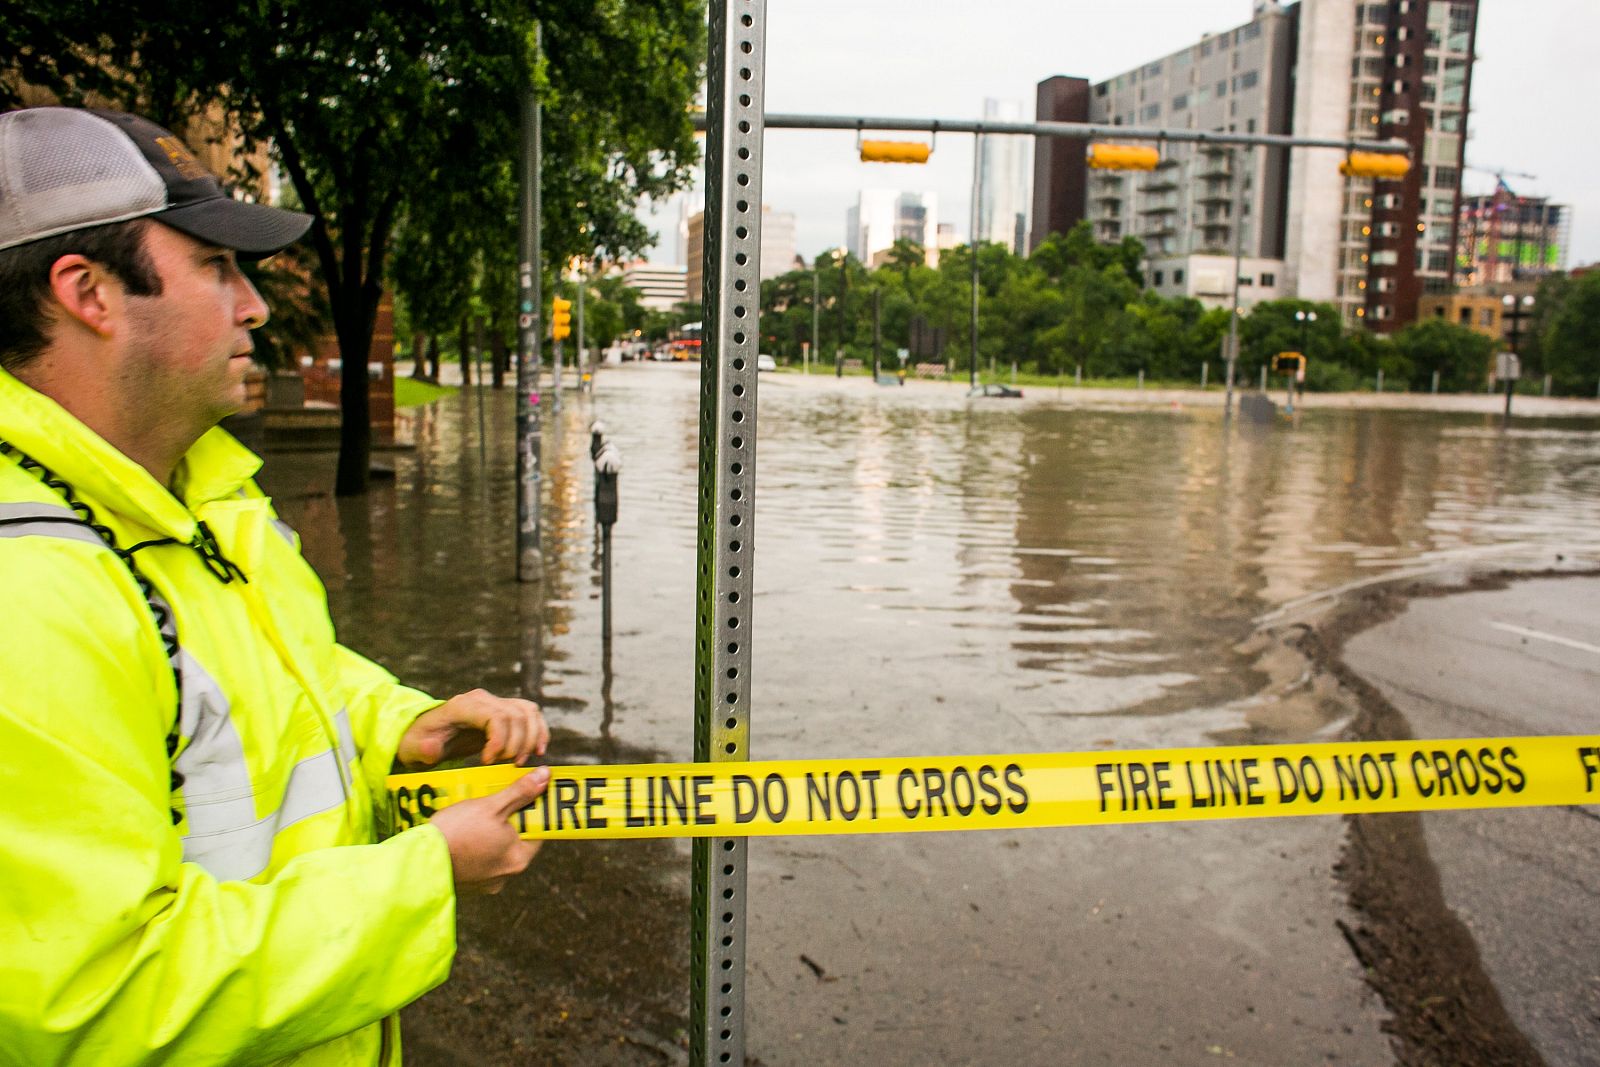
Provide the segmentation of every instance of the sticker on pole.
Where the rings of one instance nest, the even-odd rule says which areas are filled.
[[[513,820],[527,838],[633,838],[850,834],[1074,826],[1125,823],[1600,803],[1600,737],[1564,736],[1219,747],[1092,753],[553,767],[547,791]],[[529,769],[502,765],[393,775],[387,780],[396,827],[418,825],[449,804],[498,792]]]

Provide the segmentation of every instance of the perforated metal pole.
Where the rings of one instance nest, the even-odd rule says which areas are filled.
[[[541,107],[531,88],[521,100],[521,165],[519,197],[517,427],[517,580],[525,583],[542,581],[540,534],[541,475],[540,470],[541,432],[538,388],[540,351],[540,191]],[[542,48],[542,28],[536,28],[535,44],[536,56]]]
[[[710,12],[706,130],[705,225],[697,569],[694,754],[696,761],[743,761],[749,759],[751,633],[760,248],[765,0],[713,0]],[[745,1059],[744,1004],[746,845],[743,838],[695,839],[692,855],[690,1064],[744,1065]]]

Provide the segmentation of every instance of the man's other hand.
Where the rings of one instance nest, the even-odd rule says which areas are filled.
[[[546,788],[550,775],[549,768],[541,767],[535,769],[498,793],[485,797],[457,802],[437,812],[429,822],[444,835],[449,848],[457,892],[499,893],[509,879],[525,870],[539,849],[539,843],[523,840],[509,821],[518,811],[532,803]]]
[[[532,755],[544,755],[549,741],[549,731],[537,703],[521,699],[497,697],[479,688],[457,696],[417,717],[401,739],[396,758],[408,770],[430,767],[447,758],[460,758],[480,747],[483,764],[509,761],[523,766]]]

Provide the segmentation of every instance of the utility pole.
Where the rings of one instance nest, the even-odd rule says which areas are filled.
[[[971,310],[969,334],[969,388],[976,389],[978,385],[979,302],[979,284],[980,280],[979,257],[980,237],[979,233],[980,219],[979,207],[982,191],[981,150],[983,136],[978,134],[974,136],[973,187],[971,214]]]
[[[1238,345],[1239,301],[1239,284],[1242,267],[1242,243],[1243,233],[1242,204],[1243,176],[1238,165],[1238,150],[1230,147],[1229,154],[1230,169],[1234,184],[1233,219],[1234,255],[1231,314],[1230,319],[1226,371],[1225,420],[1231,417]]]
[[[839,342],[835,355],[836,377],[842,379],[845,347],[847,335],[848,269],[849,250],[841,249],[839,258],[840,268],[839,333]]]
[[[812,274],[812,310],[811,323],[810,354],[814,354],[820,359],[822,352],[820,344],[819,327],[820,289],[818,264],[814,258]],[[809,365],[803,368],[805,373],[809,373]]]
[[[540,316],[541,110],[537,97],[531,88],[524,91],[520,104],[520,163],[518,273],[519,300],[517,390],[517,581],[538,583],[543,579],[540,534],[541,473],[540,469],[541,433],[538,385],[541,329]],[[542,55],[542,26],[536,26],[534,47],[536,60]]]
[[[881,372],[881,344],[882,340],[881,323],[881,289],[875,286],[873,290],[873,376],[875,384]]]
[[[585,293],[584,278],[580,262],[577,274],[576,324],[577,328],[577,370],[580,390],[588,388],[592,385],[592,374],[587,373],[590,369],[587,355],[584,311]]]

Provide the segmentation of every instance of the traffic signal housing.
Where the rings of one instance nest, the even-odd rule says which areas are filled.
[[[931,145],[912,141],[864,140],[860,142],[860,161],[865,162],[874,162],[920,164],[926,163],[931,155]]]
[[[1411,163],[1408,157],[1400,153],[1385,153],[1353,151],[1340,165],[1340,172],[1349,177],[1356,177],[1394,180],[1403,179],[1409,171]]]
[[[571,335],[571,315],[572,301],[555,296],[552,300],[552,339],[558,341]]]
[[[1086,163],[1091,169],[1110,170],[1135,170],[1146,171],[1153,170],[1160,161],[1160,153],[1155,147],[1143,145],[1107,144],[1095,143],[1088,146],[1086,154]]]

